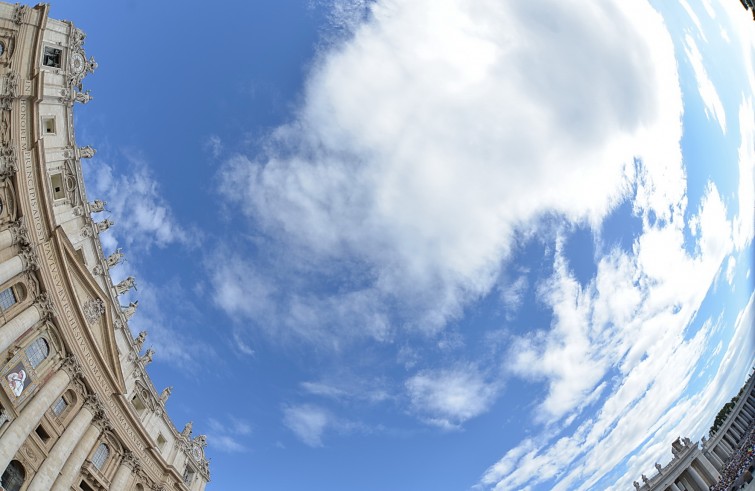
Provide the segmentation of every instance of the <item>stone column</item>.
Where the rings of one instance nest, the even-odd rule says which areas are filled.
[[[676,485],[677,484],[672,482],[670,485],[670,490],[673,491],[681,491],[681,489]]]
[[[746,432],[743,425],[740,421],[739,416],[733,421],[733,424],[740,435],[740,438],[746,434]]]
[[[94,412],[90,404],[85,404],[70,423],[53,447],[47,457],[43,462],[26,491],[49,491],[69,456],[73,451],[78,442],[82,439],[94,416]]]
[[[140,466],[138,459],[130,452],[126,451],[123,459],[114,477],[110,487],[110,491],[125,491],[132,476],[132,471],[137,471]]]
[[[7,260],[0,263],[0,285],[8,281],[27,270],[36,269],[36,258],[33,252],[29,248],[19,254]]]
[[[57,491],[69,490],[80,473],[81,467],[94,446],[97,442],[101,431],[99,427],[94,423],[90,424],[83,436],[76,446],[60,472],[59,476],[50,490]]]
[[[11,422],[6,431],[0,439],[0,468],[5,469],[30,433],[38,424],[44,414],[55,400],[62,395],[71,379],[69,373],[64,370],[59,370],[44,384],[39,391],[29,402],[17,418]]]
[[[32,327],[41,320],[50,316],[52,308],[47,296],[43,294],[36,300],[34,304],[15,316],[5,324],[0,327],[0,352],[4,351],[14,343],[24,332]]]
[[[709,480],[711,484],[718,482],[720,478],[720,474],[713,465],[710,461],[704,454],[700,454],[696,460],[700,467],[700,468]]]
[[[0,232],[0,251],[9,247],[13,244],[13,234],[10,229],[6,229]]]
[[[700,475],[694,468],[690,466],[686,469],[688,473],[694,482],[695,486],[697,487],[699,491],[709,491],[709,486]]]
[[[28,232],[21,219],[20,220],[10,224],[10,227],[0,232],[0,250],[5,249],[15,244],[28,244],[29,240],[28,236]]]
[[[708,452],[707,456],[716,469],[720,472],[723,468],[724,464],[722,460],[712,447]]]

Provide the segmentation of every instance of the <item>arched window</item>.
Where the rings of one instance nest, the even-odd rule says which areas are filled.
[[[68,404],[62,395],[53,405],[52,408],[53,412],[56,416],[60,416],[65,410],[68,405]]]
[[[100,444],[92,458],[92,464],[99,470],[101,470],[109,455],[109,451],[108,446],[104,444]]]
[[[40,365],[45,358],[49,355],[49,346],[46,340],[40,337],[34,340],[25,350],[28,359],[32,367],[35,368]]]
[[[14,290],[10,287],[0,291],[0,309],[4,311],[8,310],[11,307],[18,302]]]
[[[24,483],[25,479],[25,471],[21,463],[13,459],[5,470],[0,478],[0,485],[7,491],[19,491]]]

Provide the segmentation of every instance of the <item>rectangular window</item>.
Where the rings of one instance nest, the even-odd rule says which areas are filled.
[[[54,68],[61,68],[62,50],[60,49],[46,46],[44,50],[43,63],[46,66]]]
[[[57,416],[60,416],[65,410],[67,406],[67,404],[63,397],[60,397],[54,404],[52,408],[53,414]]]
[[[44,135],[56,135],[56,126],[54,117],[44,117],[42,123],[42,129]]]
[[[93,488],[84,481],[82,480],[80,483],[79,488],[83,491],[94,491]]]
[[[140,398],[136,395],[132,398],[132,404],[133,406],[136,410],[138,415],[141,416],[146,408],[146,407]]]
[[[183,477],[183,481],[187,486],[190,485],[193,480],[194,476],[194,470],[188,467],[185,470]]]
[[[12,306],[18,302],[12,288],[7,288],[7,289],[0,291],[0,309],[4,311],[8,310]]]
[[[36,433],[42,441],[44,443],[45,443],[50,439],[49,435],[41,425],[37,427],[35,431]]]
[[[55,200],[64,199],[65,197],[65,192],[63,187],[63,183],[62,174],[54,174],[50,176],[51,184],[53,191],[53,196]]]

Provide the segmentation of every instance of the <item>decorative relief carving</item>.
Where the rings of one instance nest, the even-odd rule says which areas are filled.
[[[96,360],[80,325],[63,282],[62,273],[55,257],[53,246],[49,241],[41,244],[41,251],[47,265],[56,296],[60,302],[62,318],[70,328],[73,336],[72,341],[81,354],[81,362],[86,365],[92,375],[89,379],[97,387],[96,391],[102,393],[112,393],[113,389],[106,379]],[[162,475],[161,467],[154,458],[142,450],[144,443],[123,412],[115,398],[107,397],[105,406],[106,412],[110,417],[110,421],[116,423],[122,434],[130,440],[132,449],[138,449],[140,459],[145,469],[155,478]],[[33,206],[33,214],[36,207],[35,229],[37,224],[41,225],[41,220],[38,213],[38,203],[35,199]],[[34,190],[33,185],[27,189]],[[25,169],[30,172],[31,166]],[[77,366],[81,371],[81,365]]]
[[[69,355],[65,357],[60,367],[67,372],[72,380],[80,380],[83,376],[83,370],[81,365],[77,359],[73,355]]]
[[[25,220],[23,216],[16,221],[10,224],[9,229],[12,235],[12,244],[16,245],[16,244],[24,246],[28,245],[30,242],[29,238],[29,234],[24,222]]]
[[[8,413],[4,408],[0,408],[0,428],[2,427],[4,423],[8,422],[11,419]]]
[[[102,316],[105,312],[105,307],[104,303],[101,299],[97,298],[92,298],[83,303],[82,308],[85,317],[87,321],[90,325],[96,323]]]
[[[14,147],[10,143],[0,146],[0,179],[4,180],[9,178],[16,174],[18,169],[18,161]],[[2,132],[2,121],[0,121],[0,132]]]
[[[29,7],[16,3],[15,8],[13,15],[13,22],[17,25],[22,25],[25,14]]]
[[[37,307],[41,312],[41,316],[42,320],[47,321],[51,320],[55,314],[55,310],[51,300],[48,294],[42,291],[35,299],[35,303]]]
[[[33,249],[29,246],[25,246],[19,253],[19,256],[23,263],[23,271],[30,271],[38,269],[38,260],[37,255]]]

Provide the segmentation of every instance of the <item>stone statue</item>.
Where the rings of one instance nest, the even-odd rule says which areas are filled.
[[[202,447],[206,446],[207,442],[206,439],[207,439],[206,435],[199,435],[193,440],[196,442]]]
[[[128,306],[124,307],[125,306],[121,306],[121,310],[127,320],[131,318],[134,314],[136,311],[138,307],[138,299],[137,301],[131,302],[130,302]]]
[[[183,437],[188,438],[190,437],[192,432],[193,426],[193,422],[189,421],[185,426],[181,433]]]
[[[687,437],[685,437],[681,440],[684,442],[685,446],[691,446],[692,444],[691,440]]]
[[[106,261],[108,268],[112,267],[119,263],[124,256],[124,254],[122,253],[120,248],[118,248],[114,253],[107,257]]]
[[[102,212],[106,206],[107,202],[100,200],[96,200],[94,201],[89,203],[91,213],[95,213]]]
[[[146,351],[145,355],[139,358],[139,359],[143,364],[145,366],[152,362],[155,351],[151,348]]]
[[[110,227],[114,225],[114,222],[109,219],[105,219],[105,220],[96,223],[96,225],[98,232],[103,232],[110,228]]]
[[[640,484],[636,481],[634,481],[633,484],[636,490],[639,490],[640,488]]]
[[[662,467],[659,463],[655,463],[655,467],[659,474],[663,473],[662,472]]]
[[[96,151],[93,147],[92,147],[88,145],[83,147],[79,147],[79,152],[80,158],[91,158],[95,155]]]
[[[168,399],[172,392],[173,387],[171,386],[170,386],[165,388],[162,392],[160,396],[160,400],[162,403],[166,403]]]
[[[75,92],[74,100],[79,103],[86,104],[91,100],[94,98],[90,95],[90,93],[89,89],[84,92]]]
[[[135,288],[135,278],[131,276],[127,277],[127,278],[115,285],[116,291],[119,296],[123,294],[132,288]]]
[[[649,480],[643,473],[641,477],[644,484],[649,486]]]
[[[147,331],[141,331],[135,340],[135,344],[136,346],[137,352],[141,352],[141,350],[146,339],[147,333]]]

